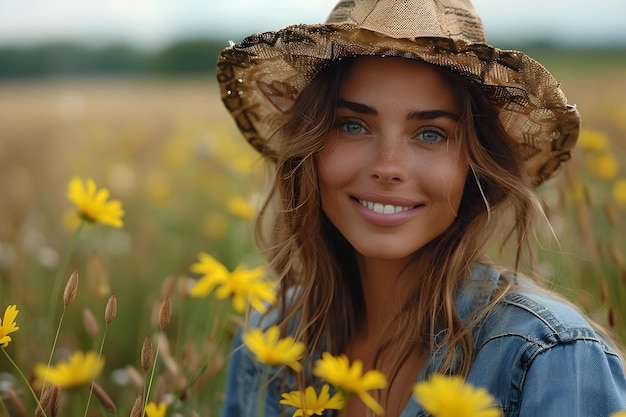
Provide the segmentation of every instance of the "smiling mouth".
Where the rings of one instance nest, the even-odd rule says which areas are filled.
[[[399,206],[387,204],[377,203],[372,202],[364,200],[358,199],[359,204],[377,213],[384,214],[392,214],[401,212],[411,210],[417,207],[417,205],[411,206]]]

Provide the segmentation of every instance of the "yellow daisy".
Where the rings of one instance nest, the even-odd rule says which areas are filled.
[[[259,267],[249,270],[239,265],[232,273],[229,278],[216,292],[216,296],[221,299],[224,299],[231,295],[233,296],[233,305],[236,311],[240,313],[244,312],[246,305],[246,300],[256,310],[262,313],[266,311],[266,304],[273,304],[276,300],[274,284],[267,280],[263,280],[264,271],[264,267]]]
[[[20,328],[16,325],[15,320],[16,317],[19,312],[16,307],[16,305],[10,305],[5,309],[4,318],[0,320],[0,346],[5,347],[11,342],[12,338],[7,335],[18,330]]]
[[[109,194],[108,189],[104,188],[97,190],[95,183],[92,179],[87,179],[86,184],[78,177],[74,177],[68,184],[68,197],[77,207],[80,217],[86,221],[101,223],[112,227],[119,228],[123,227],[122,217],[124,213],[120,202],[116,200],[107,201]]]
[[[344,355],[334,356],[327,352],[323,352],[322,359],[317,360],[313,371],[314,375],[322,378],[340,390],[355,394],[362,400],[365,405],[379,415],[384,415],[383,407],[367,392],[376,389],[383,389],[387,387],[387,381],[385,375],[379,371],[375,370],[371,370],[363,374],[363,363],[359,360],[355,360],[351,365],[347,356]]]
[[[311,385],[306,388],[304,393],[301,391],[293,391],[289,393],[283,393],[280,403],[297,408],[292,417],[309,417],[314,415],[321,415],[324,411],[329,409],[340,410],[344,407],[344,400],[342,395],[338,392],[331,397],[329,393],[329,385],[325,383],[322,387],[319,396]]]
[[[273,283],[263,278],[265,270],[262,266],[249,270],[242,266],[238,266],[231,274],[225,266],[206,253],[202,253],[199,257],[201,261],[191,266],[192,272],[202,273],[203,277],[197,281],[190,291],[190,297],[204,297],[210,294],[217,285],[216,298],[225,299],[232,296],[234,309],[240,313],[244,313],[247,302],[256,310],[262,313],[266,311],[266,305],[275,303],[276,299],[275,288]]]
[[[414,395],[419,403],[421,403],[425,411],[435,417],[499,417],[503,414],[500,409],[494,406],[494,399],[484,388],[476,388],[464,382],[463,378],[456,376],[450,377],[438,374],[434,374],[428,381],[416,383],[413,388]]]
[[[145,413],[147,417],[165,417],[167,409],[167,404],[161,401],[158,405],[153,402],[149,402],[146,406],[145,409]]]
[[[298,362],[303,356],[305,348],[304,344],[300,342],[296,342],[292,337],[279,338],[280,331],[278,326],[272,326],[264,332],[257,328],[252,329],[244,333],[243,338],[244,343],[256,357],[259,362],[269,365],[274,365],[283,364],[291,367],[294,371],[298,372],[302,369],[302,365]]]
[[[192,265],[190,269],[192,272],[201,274],[204,276],[190,289],[190,295],[193,297],[204,297],[210,294],[216,286],[225,283],[229,277],[229,272],[227,268],[213,257],[205,253],[201,253],[199,256],[199,262]]]
[[[59,386],[61,388],[72,388],[91,383],[94,377],[100,373],[104,366],[104,360],[98,357],[97,352],[91,351],[85,353],[78,351],[72,354],[68,361],[61,361],[54,366],[49,367],[45,364],[36,364],[34,370],[38,380],[42,384],[45,380],[47,385]]]

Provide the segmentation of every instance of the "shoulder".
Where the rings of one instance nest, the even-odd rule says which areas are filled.
[[[560,343],[568,343],[578,340],[586,340],[596,342],[608,353],[613,353],[612,349],[601,335],[597,333],[584,315],[574,306],[558,295],[536,287],[523,281],[518,281],[514,288],[493,308],[477,329],[477,341],[483,344],[495,339],[506,337],[518,338],[525,343],[536,345],[538,350],[545,349]]]
[[[546,347],[560,343],[565,343],[580,339],[596,341],[608,351],[612,350],[605,341],[594,329],[584,314],[562,296],[546,289],[542,288],[525,278],[507,273],[502,273],[494,267],[483,264],[475,264],[471,269],[467,283],[457,298],[457,307],[462,317],[468,318],[471,311],[478,310],[490,302],[493,295],[502,284],[512,283],[507,293],[485,316],[476,326],[474,333],[478,348],[492,340],[505,337],[516,337],[539,346]]]
[[[608,410],[615,410],[626,407],[626,380],[623,366],[616,351],[593,327],[581,312],[559,296],[537,287],[530,283],[515,277],[516,282],[512,289],[488,314],[474,329],[476,349],[468,380],[476,385],[483,386],[497,398],[507,415],[531,415],[537,412],[553,411],[550,415],[558,415],[564,410],[568,410],[567,415],[608,415]]]

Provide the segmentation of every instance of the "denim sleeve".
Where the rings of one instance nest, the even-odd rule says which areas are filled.
[[[239,395],[239,385],[237,381],[237,374],[240,368],[241,358],[243,350],[241,349],[242,341],[242,333],[243,329],[239,329],[235,335],[232,344],[231,355],[229,359],[226,377],[225,396],[221,411],[221,417],[241,417],[242,413],[238,399]]]
[[[537,355],[529,366],[523,384],[519,417],[562,416],[575,417],[608,416],[612,413],[621,410],[626,410],[626,380],[621,362],[617,356],[604,350],[602,344],[595,340],[578,340],[555,345]]]

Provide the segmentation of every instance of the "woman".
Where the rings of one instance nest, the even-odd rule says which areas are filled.
[[[518,51],[501,51],[486,44],[478,16],[466,0],[340,1],[324,25],[299,25],[252,36],[223,52],[217,65],[223,100],[247,140],[276,166],[275,182],[257,224],[258,242],[278,280],[282,300],[265,318],[253,317],[250,325],[263,327],[271,323],[307,345],[308,364],[325,351],[350,357],[386,374],[391,384],[380,396],[387,416],[414,416],[426,414],[411,396],[411,384],[437,373],[462,375],[470,384],[488,389],[506,416],[603,416],[626,407],[626,381],[620,357],[599,330],[573,308],[519,273],[520,266],[532,260],[530,233],[541,206],[532,191],[568,159],[578,136],[579,114],[567,103],[554,78],[536,62]],[[261,377],[253,357],[236,337],[223,413],[227,416],[256,416],[256,391]],[[285,370],[275,375],[266,393],[264,416],[280,415],[280,390],[305,386]],[[507,269],[490,265],[483,253],[494,238],[514,241],[516,263]],[[348,416],[363,416],[369,412],[358,398],[349,401],[344,412]]]

